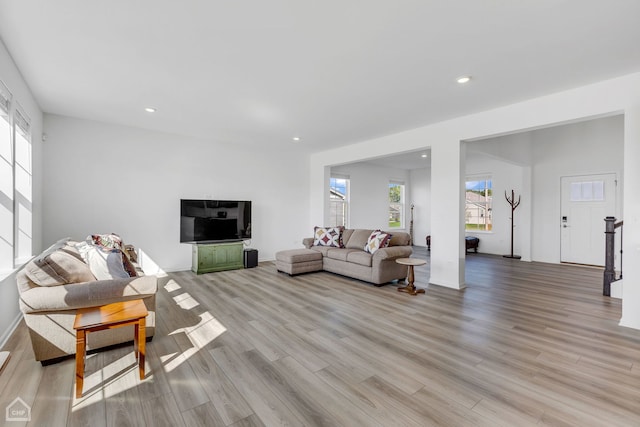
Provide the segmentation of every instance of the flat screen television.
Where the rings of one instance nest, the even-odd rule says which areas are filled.
[[[180,243],[216,243],[228,241],[239,241],[251,238],[251,201],[209,200],[181,199],[180,204]]]

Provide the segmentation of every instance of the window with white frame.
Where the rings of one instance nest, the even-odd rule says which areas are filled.
[[[18,264],[27,260],[32,255],[32,213],[33,209],[32,186],[32,156],[31,133],[31,120],[18,103],[14,115],[14,208],[15,240],[14,255]]]
[[[14,196],[13,163],[13,155],[12,132],[10,112],[11,102],[12,96],[7,87],[0,80],[0,271],[6,271],[11,270],[14,266],[14,229],[13,200]]]
[[[389,218],[388,222],[389,228],[404,228],[405,197],[405,187],[404,183],[395,181],[389,181]]]
[[[33,210],[32,185],[32,173],[31,120],[19,103],[13,102],[11,93],[4,83],[0,80],[0,271],[8,271],[27,260],[32,254],[32,214]]]
[[[330,226],[342,226],[346,228],[348,227],[349,217],[349,187],[350,181],[348,176],[336,176],[330,178],[329,198],[330,204],[329,208],[330,212]]]
[[[466,178],[465,205],[465,229],[468,231],[492,231],[492,181],[491,176],[487,175],[482,176],[472,176]]]

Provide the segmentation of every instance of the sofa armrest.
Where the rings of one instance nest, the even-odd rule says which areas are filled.
[[[313,245],[314,239],[313,237],[308,237],[310,238],[304,238],[302,241],[302,242],[306,249],[310,249]]]
[[[99,306],[116,302],[148,297],[155,295],[157,291],[157,276],[139,276],[120,279],[103,280],[46,287],[34,287],[20,294],[20,308],[23,313],[70,310],[81,308]]]
[[[411,246],[393,246],[379,249],[373,254],[373,261],[380,260],[393,260],[399,258],[404,258],[408,257],[412,254],[412,250]]]

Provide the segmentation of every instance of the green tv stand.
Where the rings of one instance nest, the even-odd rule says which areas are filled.
[[[192,244],[192,271],[197,274],[207,273],[227,270],[240,269],[244,268],[243,259],[243,241],[237,242],[220,243],[202,244]]]

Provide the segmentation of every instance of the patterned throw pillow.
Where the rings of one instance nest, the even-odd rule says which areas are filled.
[[[342,234],[344,229],[343,227],[333,227],[329,228],[323,227],[314,227],[314,246],[327,246],[332,247],[343,248],[344,246],[342,238]]]
[[[365,252],[373,254],[379,249],[388,247],[389,243],[391,239],[392,235],[384,232],[380,230],[374,230],[369,237],[367,243],[364,248]]]
[[[107,248],[120,249],[118,250],[124,251],[124,245],[122,240],[115,232],[110,234],[92,234],[90,240],[93,244]]]

